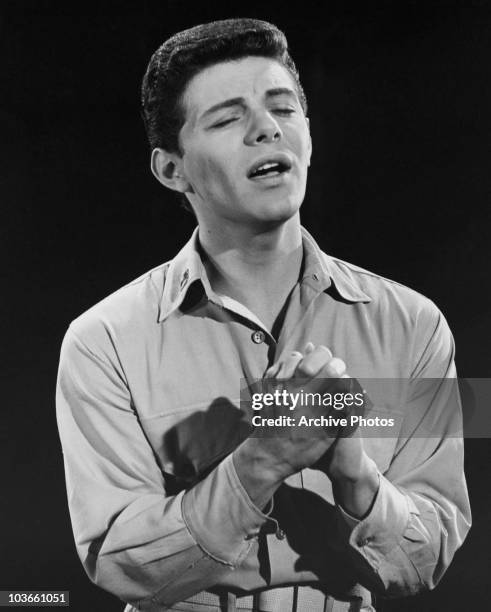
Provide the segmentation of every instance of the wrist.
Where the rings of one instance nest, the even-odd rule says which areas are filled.
[[[379,473],[375,462],[364,453],[364,456],[357,471],[353,471],[346,475],[338,473],[335,477],[331,478],[333,487],[334,496],[337,503],[350,514],[358,519],[360,519],[369,513],[373,505],[379,486]]]
[[[232,454],[233,463],[238,477],[242,485],[255,505],[260,508],[264,508],[282,482],[286,478],[280,465],[273,461],[267,452],[266,454],[255,439],[250,438],[243,442]]]
[[[344,460],[336,461],[337,457],[332,461],[330,467],[328,475],[333,483],[341,482],[346,483],[350,483],[354,485],[372,480],[374,474],[377,470],[375,462],[367,455],[362,447],[359,453],[352,453],[349,460],[343,457]]]

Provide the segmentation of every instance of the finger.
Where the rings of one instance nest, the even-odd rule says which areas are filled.
[[[305,347],[304,352],[305,354],[309,354],[314,350],[315,346],[312,342],[308,342]]]
[[[303,356],[299,351],[293,351],[285,358],[280,359],[267,369],[264,375],[264,378],[288,378],[292,376],[296,366]]]
[[[334,356],[326,365],[323,370],[326,376],[332,378],[345,378],[346,372],[346,366],[345,362],[341,359]]]
[[[283,379],[288,379],[292,377],[297,367],[298,363],[302,360],[303,356],[299,351],[294,351],[282,361],[281,366],[277,374],[276,373],[276,378]]]
[[[271,366],[267,369],[264,375],[264,378],[275,378],[281,366],[281,362],[277,361]]]
[[[310,353],[303,358],[298,365],[295,374],[296,376],[310,378],[316,376],[319,372],[332,358],[332,353],[325,345],[319,345]]]

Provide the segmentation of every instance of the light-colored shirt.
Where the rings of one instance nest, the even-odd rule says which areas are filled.
[[[213,610],[191,602],[205,601],[204,591],[239,594],[234,606],[260,592],[258,609],[273,610],[271,588],[307,584],[338,597],[358,584],[384,596],[408,595],[436,585],[470,527],[470,511],[463,469],[463,441],[457,434],[459,413],[448,405],[456,402],[443,385],[423,396],[411,393],[411,380],[455,378],[453,339],[443,316],[431,301],[408,288],[323,253],[303,228],[303,272],[289,299],[283,325],[276,339],[245,306],[212,290],[200,256],[198,229],[176,257],[112,294],[72,322],[63,342],[57,388],[57,415],[64,456],[69,506],[78,554],[91,580],[140,610]],[[308,468],[290,478],[276,492],[271,517],[254,505],[238,479],[231,453],[250,432],[240,407],[240,382],[261,379],[269,366],[291,350],[301,350],[308,341],[328,346],[335,355],[345,361],[350,376],[365,379],[405,379],[400,399],[383,409],[400,417],[396,436],[365,438],[363,446],[380,471],[380,486],[372,508],[362,520],[351,519],[335,502],[328,477],[322,471]],[[308,586],[294,589],[293,604],[301,612],[314,610],[301,602],[309,593]],[[427,434],[428,418],[438,423],[437,433]]]

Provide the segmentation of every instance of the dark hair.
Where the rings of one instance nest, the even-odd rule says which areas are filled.
[[[295,82],[304,112],[307,113],[307,104],[296,67],[288,52],[286,36],[275,26],[267,22],[253,19],[240,18],[217,21],[200,25],[177,33],[162,44],[152,56],[143,79],[141,92],[142,112],[148,139],[152,149],[159,147],[167,151],[181,154],[179,143],[179,133],[185,121],[182,99],[187,83],[203,69],[220,62],[238,59],[248,56],[261,56],[276,60],[289,71]]]

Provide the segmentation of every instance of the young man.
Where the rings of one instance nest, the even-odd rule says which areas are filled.
[[[441,382],[455,376],[452,338],[443,316],[429,300],[399,285],[322,253],[299,219],[312,149],[305,97],[283,33],[270,24],[247,18],[211,23],[179,33],[163,44],[152,57],[143,82],[143,113],[152,150],[151,170],[163,185],[185,196],[199,223],[190,241],[174,258],[105,299],[72,323],[62,346],[57,396],[59,430],[64,452],[71,517],[79,555],[91,579],[139,610],[259,610],[267,612],[373,609],[371,593],[399,597],[433,587],[444,573],[470,525],[455,387]],[[268,377],[289,381],[293,376],[339,384],[339,379],[394,379],[391,401],[374,384],[368,395],[376,407],[399,419],[391,437],[334,436],[329,431],[311,437],[295,426],[280,436],[254,437],[240,409],[240,386]],[[439,379],[438,385],[416,386],[420,379]]]

